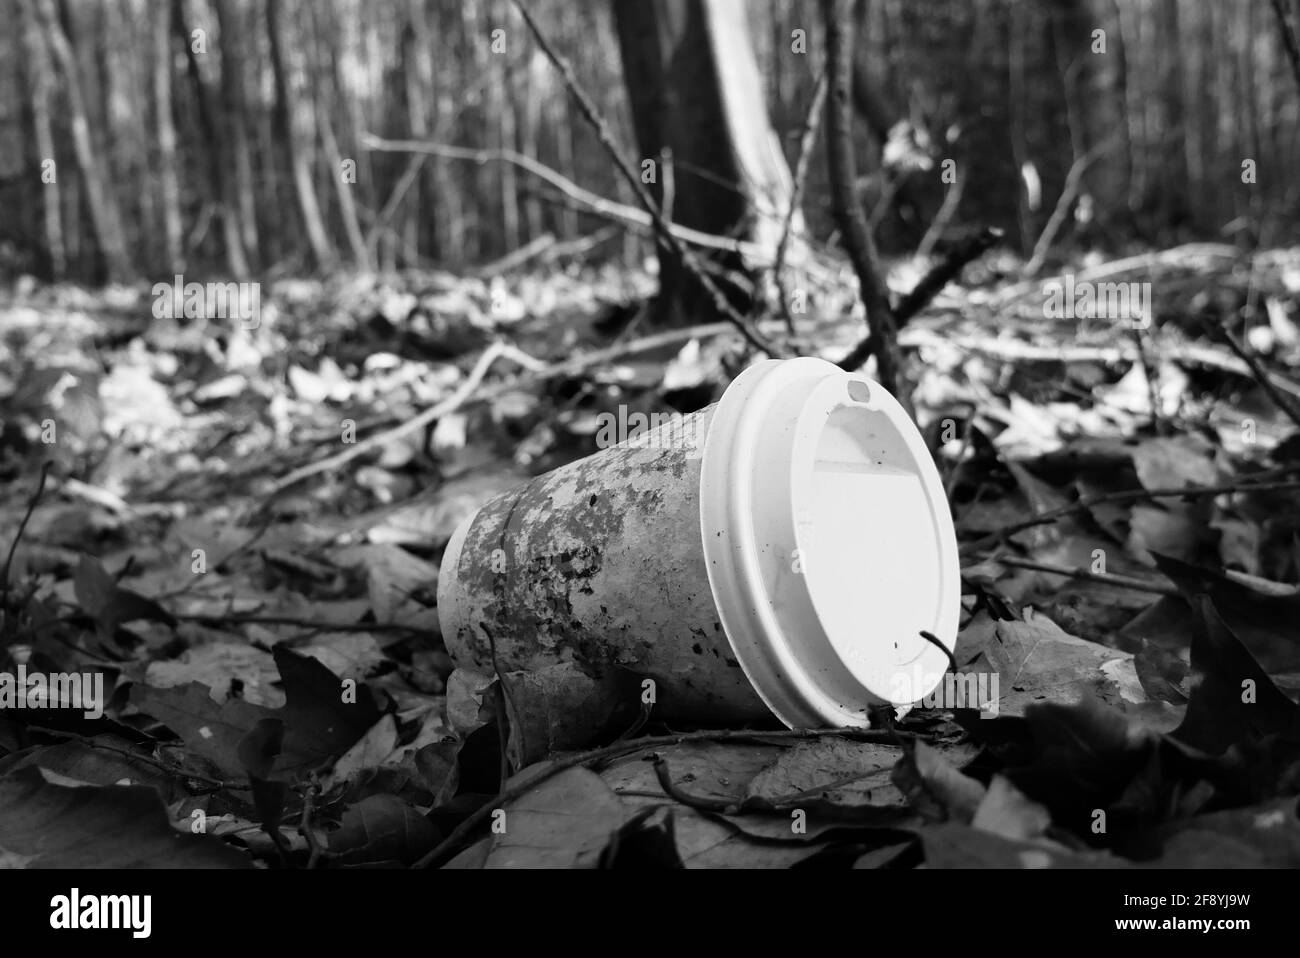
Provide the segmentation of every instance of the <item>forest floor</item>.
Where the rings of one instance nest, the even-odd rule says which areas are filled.
[[[435,599],[441,553],[455,525],[493,493],[594,450],[598,412],[615,408],[691,411],[715,399],[748,357],[726,325],[652,337],[636,312],[656,285],[650,274],[559,263],[487,280],[433,273],[273,281],[261,287],[256,323],[198,313],[171,319],[149,288],[16,285],[0,293],[0,552],[5,559],[0,628],[0,865],[359,867],[419,865],[947,867],[1300,865],[1300,249],[1259,252],[1202,244],[1115,261],[1076,261],[1067,275],[1017,282],[1015,260],[989,254],[902,330],[919,421],[942,469],[961,543],[965,610],[955,658],[961,671],[1001,675],[997,715],[918,708],[872,732],[668,729],[650,711],[629,736],[588,742],[548,736],[554,754],[521,758],[510,746],[511,712],[491,678],[454,669],[440,638]],[[849,271],[836,268],[810,291],[808,312],[795,316],[799,351],[837,360],[862,334]],[[1051,314],[1044,289],[1056,283],[1150,282],[1152,311],[1135,323]],[[103,681],[100,708],[72,708],[75,689],[41,682],[73,674]],[[548,715],[542,685],[517,709]],[[903,292],[917,279],[898,263],[889,280]],[[785,323],[768,317],[760,328],[778,337]]]

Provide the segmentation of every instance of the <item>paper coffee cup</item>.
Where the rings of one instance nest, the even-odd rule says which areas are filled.
[[[893,397],[875,382],[817,358],[760,361],[738,376],[718,403],[546,474],[489,501],[455,530],[444,555],[438,590],[438,613],[448,651],[456,665],[489,671],[513,671],[573,661],[595,675],[620,667],[654,680],[657,716],[706,723],[761,720],[773,714],[789,727],[864,726],[870,706],[915,703],[937,686],[949,663],[944,651],[919,635],[928,631],[951,651],[959,622],[960,578],[954,529],[939,475],[916,427]]]

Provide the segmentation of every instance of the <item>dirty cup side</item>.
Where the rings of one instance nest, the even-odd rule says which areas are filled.
[[[750,686],[723,631],[710,587],[701,539],[699,504],[700,449],[715,407],[708,407],[633,443],[620,444],[546,474],[489,501],[456,533],[444,559],[438,609],[448,650],[454,662],[492,673],[492,644],[501,670],[534,669],[572,660],[595,675],[622,668],[655,682],[656,715],[684,720],[731,721],[770,719],[771,713]]]

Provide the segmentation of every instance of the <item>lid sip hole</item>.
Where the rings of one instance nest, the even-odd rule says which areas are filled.
[[[871,399],[871,392],[868,384],[859,380],[849,380],[847,384],[847,390],[849,398],[853,401],[861,403],[869,403]]]

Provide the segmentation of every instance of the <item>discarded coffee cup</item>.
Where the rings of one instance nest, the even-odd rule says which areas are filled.
[[[741,722],[776,717],[790,727],[865,726],[871,706],[911,704],[925,696],[948,668],[948,654],[920,634],[927,631],[951,651],[958,625],[960,583],[955,533],[941,481],[918,430],[895,399],[877,383],[818,358],[757,362],[737,377],[717,403],[644,432],[493,498],[460,525],[448,543],[440,573],[437,608],[447,649],[456,665],[487,672],[537,669],[571,660],[596,675],[623,668],[653,681],[656,716],[700,723]]]

